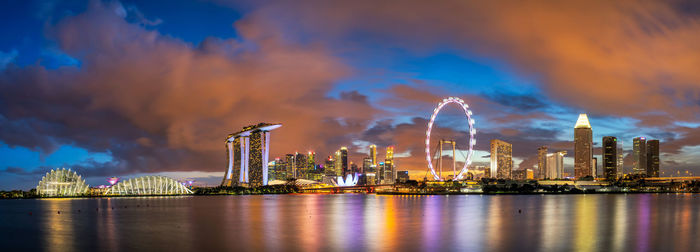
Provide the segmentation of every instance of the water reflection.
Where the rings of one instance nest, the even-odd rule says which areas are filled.
[[[295,195],[127,198],[0,201],[0,229],[5,230],[23,230],[22,241],[8,240],[10,236],[0,236],[0,243],[16,246],[4,251],[21,251],[40,246],[41,250],[58,251],[92,250],[113,251],[145,250],[204,251],[278,251],[282,250],[305,251],[389,251],[402,250],[443,251],[447,250],[494,251],[534,250],[547,251],[655,251],[663,250],[696,251],[700,248],[697,237],[700,226],[700,198],[696,195],[669,194],[593,195],[547,195],[391,196],[347,194],[343,195]],[[36,214],[29,217],[25,212],[7,210],[21,207]]]
[[[42,211],[45,226],[43,228],[45,241],[43,241],[45,248],[51,251],[75,251],[76,235],[74,231],[74,220],[72,204],[70,199],[41,199],[43,213]]]

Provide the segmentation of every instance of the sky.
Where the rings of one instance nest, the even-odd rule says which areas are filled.
[[[573,128],[580,113],[587,113],[593,129],[594,153],[599,159],[602,136],[615,136],[625,144],[625,172],[631,169],[632,138],[641,136],[660,140],[662,176],[700,173],[700,17],[700,5],[692,1],[367,1],[3,1],[0,5],[0,190],[33,188],[51,168],[65,167],[78,171],[91,186],[106,184],[108,177],[130,178],[150,174],[166,175],[178,179],[195,179],[200,186],[220,184],[226,164],[224,142],[226,135],[258,122],[282,123],[271,135],[271,157],[280,157],[288,153],[313,151],[323,158],[343,146],[350,148],[350,161],[361,164],[370,144],[377,144],[382,159],[387,146],[395,146],[397,170],[408,170],[413,179],[423,179],[427,170],[424,151],[425,133],[432,111],[444,97],[460,97],[468,103],[474,115],[476,134],[473,165],[486,165],[491,138],[513,143],[514,169],[534,168],[538,146],[548,146],[551,151],[573,151]],[[456,139],[459,153],[456,160],[463,163],[468,147],[468,124],[458,106],[447,107],[438,115],[431,139]],[[565,159],[565,172],[573,172],[572,154]]]

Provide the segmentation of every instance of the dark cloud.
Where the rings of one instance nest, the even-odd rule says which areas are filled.
[[[495,92],[490,94],[484,94],[491,100],[502,105],[514,108],[518,110],[530,111],[531,110],[537,110],[541,111],[545,108],[549,106],[545,101],[542,95],[530,94],[525,95],[523,94],[515,94],[504,92]]]
[[[23,146],[49,153],[61,145],[74,145],[92,152],[109,152],[113,157],[113,161],[102,163],[93,160],[74,166],[87,176],[105,176],[166,171],[222,171],[224,164],[223,139],[227,134],[238,130],[243,126],[259,122],[282,122],[284,126],[272,133],[272,155],[279,155],[295,150],[313,149],[321,153],[334,151],[339,143],[347,143],[366,129],[377,110],[366,103],[366,97],[358,92],[343,93],[341,100],[326,96],[336,81],[347,74],[350,69],[321,46],[302,46],[284,42],[273,27],[266,27],[263,20],[247,19],[235,24],[241,40],[209,39],[198,48],[181,41],[143,28],[140,24],[127,22],[111,4],[92,3],[85,13],[63,19],[47,28],[47,32],[63,52],[79,60],[82,65],[49,69],[36,65],[24,67],[11,66],[0,73],[0,140],[11,146]]]

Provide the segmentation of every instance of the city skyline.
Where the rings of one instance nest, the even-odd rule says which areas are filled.
[[[512,170],[532,169],[538,177],[538,159],[547,162],[537,149],[547,145],[550,154],[565,151],[563,173],[575,173],[574,123],[580,114],[586,114],[592,126],[590,156],[598,158],[597,175],[604,174],[603,137],[613,136],[624,144],[619,172],[658,166],[659,176],[700,174],[700,139],[699,77],[693,63],[700,59],[699,18],[686,8],[675,3],[621,3],[615,7],[600,1],[589,5],[576,2],[549,4],[531,2],[517,8],[505,4],[460,2],[449,8],[410,0],[400,6],[362,1],[340,1],[336,6],[312,1],[295,5],[288,3],[187,3],[175,1],[170,10],[150,1],[82,1],[49,4],[23,1],[1,3],[3,18],[0,43],[0,189],[30,189],[46,171],[63,166],[78,172],[93,186],[104,182],[106,177],[133,178],[148,175],[195,179],[197,183],[220,184],[227,158],[222,152],[221,137],[249,124],[265,121],[285,124],[271,135],[270,158],[286,159],[287,154],[315,152],[317,165],[343,146],[347,147],[347,169],[363,166],[370,145],[377,145],[379,155],[371,162],[381,162],[384,147],[395,146],[393,163],[398,170],[407,170],[413,180],[426,176],[424,136],[433,108],[445,97],[459,97],[469,104],[476,122],[477,138],[471,167],[489,165],[490,140],[498,139],[512,144]],[[457,152],[466,153],[468,131],[460,110],[448,105],[435,121],[431,140],[455,139]],[[634,139],[658,139],[658,154],[635,155]],[[362,10],[362,19],[338,13],[338,9]],[[463,16],[474,16],[474,23],[454,21]],[[184,11],[206,15],[179,15]],[[416,27],[410,34],[403,27]]]

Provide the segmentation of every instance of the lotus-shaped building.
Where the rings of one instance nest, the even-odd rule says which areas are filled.
[[[356,174],[347,174],[346,178],[344,180],[342,176],[338,176],[336,182],[337,182],[337,186],[356,186],[358,182],[358,175]]]

